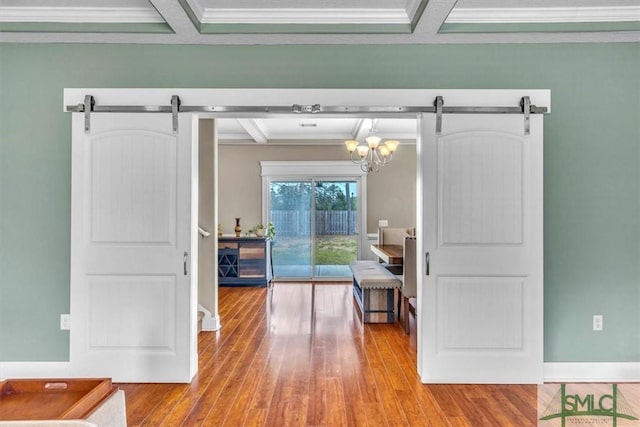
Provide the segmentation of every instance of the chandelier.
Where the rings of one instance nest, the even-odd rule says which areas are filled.
[[[388,140],[381,144],[381,139],[377,134],[376,123],[376,119],[372,119],[369,134],[365,139],[366,144],[361,144],[356,140],[346,140],[345,144],[353,162],[360,165],[363,172],[378,172],[384,166],[392,160],[393,154],[397,149],[400,141],[394,140]],[[353,155],[357,152],[357,156]]]

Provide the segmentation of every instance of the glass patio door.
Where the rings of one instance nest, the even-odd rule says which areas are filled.
[[[319,279],[342,278],[350,276],[349,263],[357,259],[359,242],[359,211],[360,207],[358,181],[354,179],[319,179],[312,178],[301,180],[272,180],[269,184],[269,220],[275,225],[276,235],[272,250],[274,277],[281,279]]]
[[[322,278],[338,278],[352,276],[348,264],[357,259],[359,238],[358,215],[357,182],[352,180],[319,180],[314,182],[314,227],[313,256],[315,277]]]
[[[312,187],[311,179],[301,181],[271,181],[269,188],[269,221],[274,224],[276,231],[276,237],[272,247],[273,274],[275,278],[309,278],[313,277],[312,260],[312,235],[311,231]]]

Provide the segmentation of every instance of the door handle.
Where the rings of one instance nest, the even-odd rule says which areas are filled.
[[[426,276],[429,276],[430,272],[429,270],[430,270],[429,266],[430,258],[429,252],[426,252],[425,255],[425,260],[426,272]]]
[[[188,258],[188,252],[184,252],[183,259],[183,267],[184,275],[187,276],[188,274],[187,262]]]

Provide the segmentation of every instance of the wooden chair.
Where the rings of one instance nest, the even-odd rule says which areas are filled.
[[[409,229],[405,228],[400,228],[380,227],[378,230],[378,244],[383,245],[403,245],[405,236],[410,236]]]
[[[410,309],[409,298],[415,298],[417,295],[417,280],[416,237],[405,237],[404,241],[402,286],[400,289],[400,298],[398,300],[398,312],[399,314],[402,308],[402,315],[401,317],[404,329],[407,335],[410,331],[409,315]]]
[[[410,229],[404,228],[400,228],[380,227],[378,230],[378,245],[396,245],[403,246],[405,237],[410,236]],[[402,275],[402,265],[398,264],[385,264],[385,267],[395,275]]]

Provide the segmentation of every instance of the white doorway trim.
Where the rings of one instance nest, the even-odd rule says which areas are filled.
[[[64,90],[63,111],[69,105],[83,104],[85,95],[92,95],[97,105],[119,105],[126,106],[149,105],[168,105],[173,95],[179,96],[183,105],[250,106],[274,105],[289,106],[296,104],[342,106],[356,105],[361,106],[419,106],[430,105],[437,96],[443,96],[447,106],[468,106],[497,107],[518,105],[523,96],[528,96],[532,104],[546,107],[550,113],[550,91],[537,89],[533,90],[520,89],[498,90],[446,90],[420,89],[224,89],[182,89],[178,88],[142,89],[73,88]],[[424,379],[424,371],[427,367],[421,362],[423,350],[427,344],[420,338],[422,334],[419,329],[417,350],[418,356],[418,372]],[[421,225],[422,210],[418,209],[416,221],[418,239],[421,240],[424,233]],[[259,115],[234,113],[233,117],[269,117],[269,112]],[[417,149],[418,178],[422,176],[420,161],[421,149]],[[417,303],[417,315],[421,316],[424,302],[419,299]],[[215,113],[207,113],[207,117],[220,117]],[[422,286],[422,279],[419,277],[418,286]],[[421,185],[418,181],[417,190],[421,191]],[[171,114],[167,114],[167,120],[171,121]],[[415,113],[407,117],[418,117]]]

